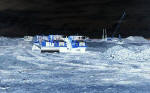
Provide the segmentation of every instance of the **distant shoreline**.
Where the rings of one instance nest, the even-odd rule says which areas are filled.
[[[14,38],[24,38],[24,36],[0,36],[1,37]],[[150,36],[149,38],[146,38],[142,36],[132,36],[135,37],[143,37],[145,39],[150,40]],[[88,38],[91,39],[103,39],[101,38]],[[37,36],[35,35],[28,35],[31,36]],[[123,37],[126,38],[131,37],[129,36],[127,37]],[[115,38],[117,38],[116,36]],[[26,35],[25,34],[25,36],[26,36]]]

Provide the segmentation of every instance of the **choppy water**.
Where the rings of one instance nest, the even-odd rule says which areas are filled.
[[[61,53],[44,53],[32,52],[31,49],[32,44],[25,42],[20,38],[13,38],[15,39],[1,37],[0,40],[0,93],[149,93],[150,91],[150,44],[143,44],[139,43],[133,44],[126,44],[120,45],[111,43],[97,42],[89,42],[88,45],[87,53],[83,54]]]

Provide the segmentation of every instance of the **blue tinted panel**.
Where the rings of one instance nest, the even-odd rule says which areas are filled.
[[[44,41],[42,41],[42,46],[46,46],[46,42]]]

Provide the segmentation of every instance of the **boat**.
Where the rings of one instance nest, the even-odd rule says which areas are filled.
[[[118,38],[114,37],[113,38],[111,37],[107,37],[107,41],[104,42],[109,43],[121,44],[125,44],[124,40],[122,39],[120,35],[119,36]]]
[[[66,43],[64,40],[64,37],[61,35],[55,35],[41,36],[37,35],[35,40],[33,44],[32,51],[36,51],[47,52],[60,52],[61,49],[63,49],[67,48]]]
[[[85,53],[86,49],[87,45],[86,47],[86,44],[84,36],[70,36],[66,37],[62,35],[55,35],[41,36],[37,35],[32,47],[32,51],[36,51],[47,52],[74,52],[81,53]]]
[[[70,37],[66,38],[67,46],[67,51],[70,52],[76,52],[85,53],[87,45],[86,44],[86,37],[82,36],[68,36]]]
[[[102,37],[101,42],[110,43],[123,44],[124,44],[124,41],[122,39],[120,34],[119,33],[118,38],[112,37],[107,37],[107,33],[106,29],[103,29],[103,33]]]

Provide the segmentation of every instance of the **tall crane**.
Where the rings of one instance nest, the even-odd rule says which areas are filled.
[[[112,35],[112,39],[120,27],[120,25],[125,17],[126,16],[126,12],[124,11],[120,19],[117,24],[117,26],[116,26],[114,31]]]

